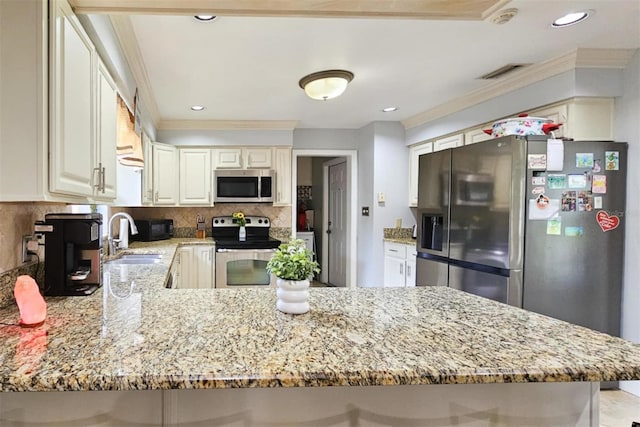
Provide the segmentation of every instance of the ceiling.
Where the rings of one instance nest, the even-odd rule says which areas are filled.
[[[158,128],[169,128],[179,123],[221,123],[294,121],[296,128],[359,128],[373,121],[408,121],[426,111],[494,84],[477,78],[508,63],[538,64],[583,48],[612,49],[640,49],[640,0],[562,1],[516,0],[474,2],[483,6],[472,15],[454,14],[425,18],[426,14],[367,17],[353,17],[360,12],[341,13],[339,17],[293,16],[247,16],[250,12],[230,13],[211,22],[198,22],[189,15],[171,15],[171,9],[160,11],[126,11],[133,13],[111,15],[121,43],[138,52],[136,80],[142,88],[143,102],[151,106]],[[298,85],[299,79],[310,73],[328,69],[346,69],[356,76],[341,97],[326,101],[311,100]],[[595,10],[594,14],[582,23],[561,29],[549,26],[554,19],[568,12],[586,9]],[[491,23],[497,9],[518,8],[517,16],[503,25]],[[205,111],[193,112],[189,107],[197,104],[206,106]],[[393,106],[398,108],[396,112],[382,113],[382,108]],[[75,6],[80,10],[83,0],[75,0]],[[127,25],[130,32],[121,31]]]

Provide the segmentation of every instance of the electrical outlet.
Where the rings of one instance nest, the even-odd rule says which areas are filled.
[[[22,237],[22,262],[24,263],[29,262],[31,257],[28,253],[28,246],[29,242],[33,240],[35,238],[31,235],[26,235]]]
[[[369,208],[368,206],[366,207],[362,207],[362,216],[369,216]]]

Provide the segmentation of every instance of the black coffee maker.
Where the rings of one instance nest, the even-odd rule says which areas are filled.
[[[44,294],[50,296],[75,296],[90,295],[102,285],[102,215],[98,213],[81,214],[59,213],[46,214],[44,223],[38,223],[36,229],[45,233],[45,279]]]

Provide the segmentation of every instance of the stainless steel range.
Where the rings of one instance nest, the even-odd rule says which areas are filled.
[[[243,242],[239,238],[240,227],[231,216],[212,217],[212,234],[216,244],[216,288],[249,287],[262,287],[275,286],[275,277],[267,273],[266,264],[282,241],[269,237],[270,221],[267,217],[246,216],[246,238]]]

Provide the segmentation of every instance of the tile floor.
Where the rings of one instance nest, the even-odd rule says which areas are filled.
[[[632,394],[619,390],[608,390],[600,392],[600,427],[631,427],[633,422],[640,422],[640,398]]]

